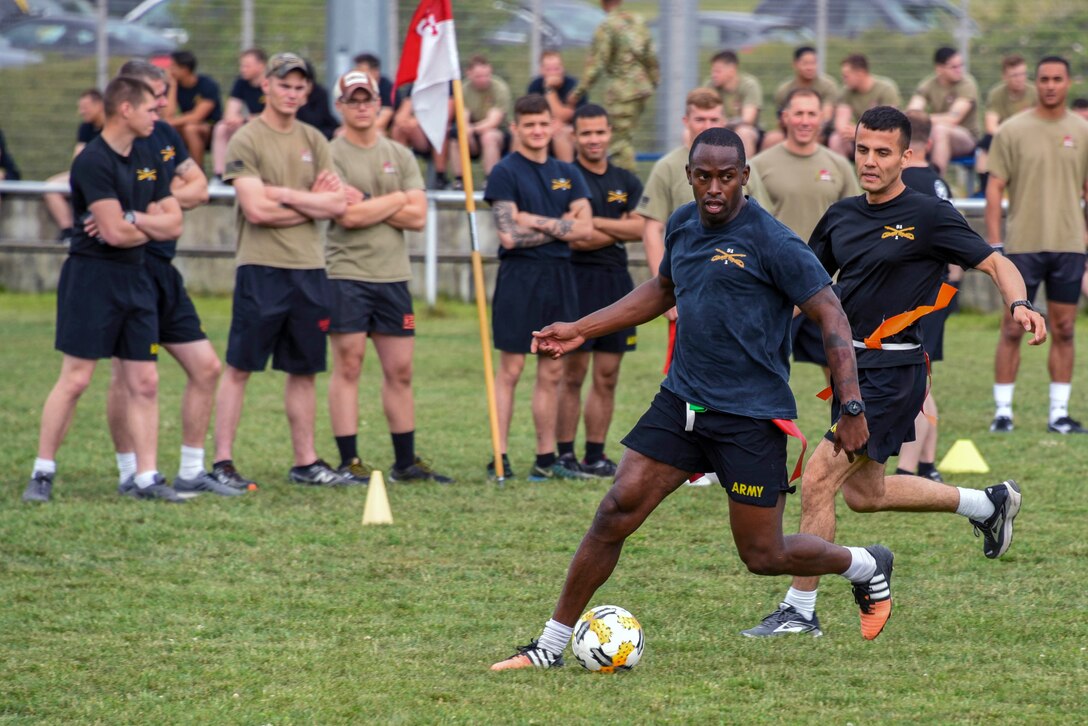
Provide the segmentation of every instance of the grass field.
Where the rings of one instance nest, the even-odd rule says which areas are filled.
[[[104,417],[105,369],[83,399],[63,450],[54,503],[31,507],[18,502],[34,456],[40,409],[61,360],[52,349],[53,298],[0,293],[0,475],[5,483],[0,505],[0,723],[214,724],[365,723],[1083,723],[1088,716],[1088,610],[1083,596],[1086,544],[1088,441],[1045,434],[1045,351],[1025,351],[1014,434],[999,438],[987,432],[995,319],[961,314],[950,321],[946,362],[938,366],[934,385],[942,407],[942,455],[955,438],[973,438],[994,470],[994,476],[961,476],[956,483],[977,488],[1014,474],[1023,485],[1025,503],[1012,550],[1000,561],[985,560],[967,522],[952,515],[854,514],[840,504],[840,539],[852,543],[884,542],[896,551],[896,614],[877,642],[862,641],[847,584],[835,577],[824,583],[819,610],[826,637],[755,642],[736,635],[772,609],[787,579],[755,577],[740,564],[728,535],[725,493],[716,489],[681,489],[630,540],[614,577],[593,600],[630,608],[647,629],[647,653],[635,671],[616,677],[590,675],[574,665],[557,672],[488,673],[487,666],[538,634],[554,603],[566,566],[607,484],[488,484],[481,473],[490,456],[474,314],[468,307],[445,302],[436,314],[420,310],[416,385],[420,452],[459,480],[455,487],[389,485],[394,526],[361,527],[365,490],[304,490],[285,482],[290,455],[278,373],[253,377],[235,456],[241,470],[264,483],[260,492],[238,500],[204,497],[179,507],[120,499]],[[642,328],[639,350],[625,360],[609,453],[640,414],[658,385],[665,328],[659,322]],[[367,458],[386,467],[392,455],[377,399],[375,360],[364,373],[362,447]],[[177,463],[180,369],[162,362],[162,470],[173,477]],[[819,371],[803,364],[794,370],[803,430],[813,439],[825,424]],[[533,450],[527,381],[522,381],[510,451],[516,470],[526,471]],[[211,338],[222,353],[229,321],[228,299],[197,300]],[[331,460],[334,450],[323,403],[319,408],[319,450]],[[1088,414],[1087,387],[1074,388],[1073,414]],[[796,528],[799,500],[792,498],[786,528]]]

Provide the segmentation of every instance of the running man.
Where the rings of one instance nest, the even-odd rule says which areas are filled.
[[[846,504],[855,511],[953,512],[967,518],[982,535],[984,556],[995,559],[1007,550],[1022,496],[1013,479],[983,490],[952,487],[920,476],[885,475],[885,461],[914,436],[914,420],[923,403],[928,379],[919,325],[895,326],[901,315],[936,303],[944,269],[950,262],[989,274],[1012,311],[1016,324],[1033,333],[1032,345],[1046,339],[1045,320],[1026,302],[1024,282],[1014,265],[988,246],[948,201],[907,189],[901,178],[902,167],[910,160],[911,125],[905,114],[885,105],[867,111],[860,119],[856,134],[855,166],[865,195],[846,199],[831,206],[813,233],[810,245],[829,275],[838,273],[842,304],[851,323],[862,399],[845,401],[835,381],[831,416],[832,426],[810,458],[802,480],[801,532],[832,540],[835,534],[835,496],[841,487]],[[796,577],[779,608],[743,635],[759,638],[794,633],[822,634],[815,612],[818,577]],[[869,423],[869,440],[849,458],[837,456],[836,429],[862,413]]]
[[[790,323],[795,304],[820,322],[837,388],[844,401],[858,401],[859,395],[849,325],[823,268],[802,241],[742,192],[748,171],[741,137],[727,129],[709,129],[693,139],[688,166],[694,199],[670,218],[665,251],[658,274],[618,302],[572,323],[555,323],[534,334],[535,350],[556,357],[576,349],[584,340],[652,320],[676,305],[680,310],[674,362],[650,408],[623,441],[626,446],[617,473],[573,559],[559,601],[540,638],[492,666],[492,670],[559,667],[575,623],[596,591],[611,575],[626,540],[663,500],[696,471],[716,471],[729,497],[729,520],[739,556],[753,574],[841,574],[853,583],[865,630],[872,620],[877,633],[891,608],[892,553],[881,545],[848,549],[809,535],[782,536],[782,519],[787,491],[786,434],[778,427],[797,415],[795,402],[788,384]],[[846,419],[833,433],[844,461],[869,438],[864,414]],[[735,395],[737,382],[743,381],[745,396]],[[725,368],[731,372],[728,383],[719,374]]]

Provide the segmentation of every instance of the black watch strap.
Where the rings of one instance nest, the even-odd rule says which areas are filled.
[[[1012,302],[1009,307],[1010,313],[1011,315],[1014,314],[1017,307],[1024,307],[1031,312],[1036,310],[1029,300],[1024,299],[1020,299]]]
[[[857,416],[865,413],[865,407],[863,402],[858,400],[850,400],[841,404],[840,409],[841,413],[851,416]]]

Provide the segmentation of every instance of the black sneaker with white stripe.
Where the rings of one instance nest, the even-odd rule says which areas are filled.
[[[1088,434],[1088,430],[1083,427],[1080,422],[1068,416],[1063,416],[1048,424],[1047,431],[1051,433],[1056,433],[1064,435],[1073,434]]]
[[[811,620],[807,619],[791,605],[783,602],[779,604],[778,609],[764,618],[759,625],[749,629],[741,631],[742,635],[752,638],[773,637],[791,634],[808,634],[815,638],[823,635],[818,618],[814,612]]]
[[[976,537],[981,534],[983,538],[983,551],[987,558],[995,559],[1005,553],[1011,544],[1014,521],[1021,507],[1021,493],[1016,481],[1009,479],[998,485],[986,488],[985,493],[994,505],[995,509],[994,514],[983,522],[971,520]]]
[[[561,654],[556,654],[541,647],[536,640],[532,640],[528,645],[516,647],[517,652],[508,658],[492,665],[490,669],[496,671],[530,668],[559,668],[565,665]]]
[[[313,486],[343,486],[350,485],[348,481],[325,461],[319,459],[310,465],[293,467],[289,470],[288,477],[291,482]]]
[[[997,433],[1008,433],[1013,431],[1014,427],[1012,418],[1008,416],[999,415],[994,417],[990,425],[990,431]]]

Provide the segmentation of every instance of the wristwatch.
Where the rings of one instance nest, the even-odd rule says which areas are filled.
[[[136,217],[135,212],[131,210],[124,211],[123,220],[133,225],[137,224],[136,223]]]
[[[1035,312],[1036,310],[1030,301],[1024,299],[1013,301],[1010,305],[1010,314],[1013,315],[1017,307],[1025,307],[1027,310]]]
[[[853,416],[857,416],[863,414],[865,411],[865,406],[863,402],[858,400],[845,401],[841,406],[841,412],[846,415]]]

